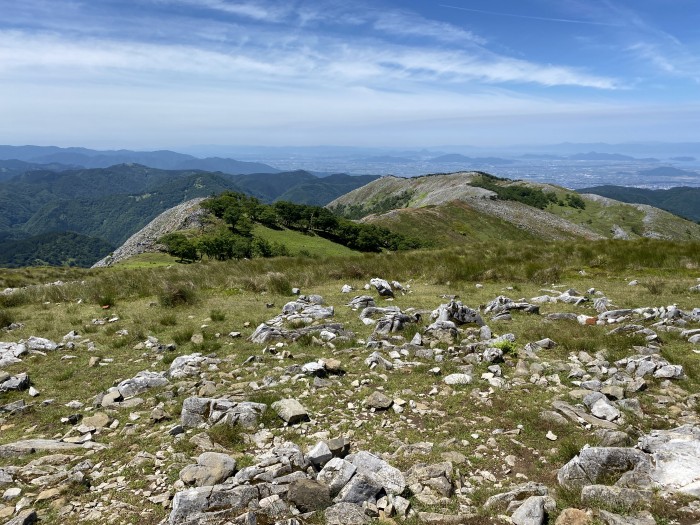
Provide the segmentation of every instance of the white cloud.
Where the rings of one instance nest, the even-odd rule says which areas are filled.
[[[291,9],[281,4],[273,5],[271,4],[267,5],[260,2],[251,2],[247,1],[243,2],[227,0],[158,0],[170,3],[176,3],[190,5],[205,8],[230,14],[260,21],[273,22],[279,22],[283,20]]]
[[[201,49],[194,46],[128,42],[92,39],[77,41],[50,34],[38,35],[15,32],[0,32],[0,70],[9,75],[21,73],[25,75],[64,74],[66,78],[100,79],[103,74],[111,74],[115,69],[143,74],[150,78],[155,73],[189,73],[208,76],[214,79],[231,79],[241,83],[288,82],[310,86],[320,81],[337,84],[362,84],[376,88],[384,88],[399,80],[419,83],[448,82],[454,84],[475,82],[498,83],[530,83],[548,86],[564,85],[606,89],[618,88],[616,80],[578,72],[571,68],[538,64],[481,52],[420,48],[382,44],[360,43],[352,45],[331,40],[319,40],[310,48],[308,39],[289,39],[272,48],[246,45],[229,50]],[[203,82],[204,77],[192,81]],[[407,84],[406,89],[417,88]]]

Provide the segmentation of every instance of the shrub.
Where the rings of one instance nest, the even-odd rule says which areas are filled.
[[[197,301],[197,296],[193,286],[185,284],[178,284],[176,285],[167,285],[165,290],[159,295],[159,301],[161,306],[171,308],[183,305],[194,305]]]
[[[231,425],[223,423],[215,426],[210,429],[208,433],[213,442],[218,444],[228,449],[232,449],[244,444],[243,429],[238,425]]]
[[[221,322],[225,320],[226,318],[226,314],[220,310],[216,309],[214,309],[210,311],[210,315],[209,316],[212,321],[217,322]]]
[[[4,310],[0,309],[0,328],[4,328],[8,326],[14,322],[14,321],[10,313],[6,310]]]
[[[178,345],[182,345],[188,343],[191,339],[194,333],[194,330],[190,328],[186,329],[180,330],[174,333],[173,337],[173,341]]]
[[[159,319],[159,323],[163,326],[176,326],[177,324],[177,318],[174,314],[169,314],[164,316]]]
[[[266,289],[271,293],[279,295],[287,296],[291,294],[292,286],[288,278],[285,274],[278,272],[271,272],[266,275]]]

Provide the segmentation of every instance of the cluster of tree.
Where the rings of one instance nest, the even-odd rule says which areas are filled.
[[[495,192],[497,200],[503,200],[516,201],[540,209],[544,209],[550,204],[557,204],[561,206],[567,206],[580,209],[585,209],[585,201],[578,195],[574,193],[566,194],[565,199],[559,199],[555,192],[546,192],[541,189],[518,184],[502,185],[501,183],[505,181],[510,182],[510,179],[501,178],[485,173],[480,173],[479,176],[475,177],[470,184],[474,186],[483,188]]]
[[[385,249],[398,250],[418,248],[422,243],[376,225],[359,224],[337,216],[328,209],[318,206],[279,201],[272,204],[264,204],[254,197],[228,191],[202,202],[202,206],[225,224],[197,238],[189,238],[181,233],[170,234],[161,239],[168,252],[184,261],[194,261],[204,256],[219,260],[288,255],[288,250],[282,245],[270,243],[252,234],[256,222],[271,228],[284,228],[318,235],[358,251],[377,252]]]
[[[358,219],[373,214],[381,214],[391,210],[406,207],[413,197],[416,192],[412,190],[406,190],[397,194],[388,196],[378,201],[369,203],[345,205],[341,204],[334,207],[333,211],[340,216],[350,219]]]
[[[190,238],[182,233],[171,233],[161,238],[160,242],[165,246],[168,253],[178,258],[183,262],[194,262],[205,256],[211,259],[222,260],[290,255],[285,246],[278,243],[271,243],[259,237],[251,235],[245,236],[234,232],[223,226],[196,238]]]

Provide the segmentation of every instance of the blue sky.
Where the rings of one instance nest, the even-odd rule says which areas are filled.
[[[239,0],[0,0],[0,143],[74,145],[103,148],[176,148],[199,144],[434,146],[444,144],[500,145],[600,141],[697,141],[700,117],[700,4],[695,0],[439,0],[435,1]]]

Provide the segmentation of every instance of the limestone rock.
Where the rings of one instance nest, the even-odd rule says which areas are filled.
[[[197,427],[201,425],[212,425],[222,422],[231,425],[238,424],[248,428],[255,426],[260,416],[267,408],[266,404],[249,402],[237,402],[226,399],[221,399],[194,397],[189,397],[184,400],[181,413],[181,423],[183,427],[188,428]]]
[[[590,517],[584,511],[574,508],[567,508],[562,511],[553,525],[590,525],[592,522]]]
[[[471,375],[462,373],[455,373],[447,376],[443,379],[444,383],[450,385],[459,385],[470,384],[473,379]]]
[[[616,486],[596,485],[583,486],[581,494],[581,503],[588,506],[595,507],[619,507],[629,509],[637,508],[643,506],[651,501],[653,495],[652,491],[640,490]]]
[[[545,521],[544,497],[540,496],[531,496],[524,501],[513,514],[511,518],[514,525],[542,525]]]
[[[317,481],[308,479],[298,479],[291,482],[288,491],[288,500],[296,506],[302,513],[322,510],[332,505],[329,489],[327,486]]]
[[[351,456],[348,456],[348,460],[358,469],[358,473],[369,472],[377,479],[388,494],[398,495],[402,493],[406,485],[405,479],[403,475],[399,470],[380,458],[368,452],[361,451]]]
[[[318,481],[328,486],[331,496],[335,497],[350,480],[357,469],[352,463],[340,458],[333,458],[324,466],[317,476]]]
[[[378,278],[374,278],[370,280],[370,285],[376,289],[380,296],[385,297],[394,297],[394,293],[390,284],[386,280]]]
[[[171,512],[169,518],[169,525],[196,525],[202,523],[223,523],[228,520],[236,517],[253,503],[258,501],[259,493],[257,487],[249,486],[228,487],[223,485],[216,485],[212,487],[199,487],[177,492],[173,499]]]
[[[180,473],[180,479],[187,485],[194,485],[198,487],[218,485],[234,474],[236,463],[235,459],[226,454],[213,452],[206,452],[197,457],[197,465],[190,465],[184,468]]]
[[[151,388],[160,387],[167,385],[169,381],[165,377],[164,373],[148,371],[141,371],[133,378],[125,380],[120,383],[116,387],[123,399],[128,399],[136,396],[146,391]]]
[[[373,408],[376,410],[387,410],[393,404],[393,400],[381,392],[375,391],[369,396],[365,400],[363,404],[369,408]]]
[[[567,488],[574,488],[597,483],[600,479],[610,479],[620,476],[624,473],[635,469],[638,465],[644,467],[649,465],[649,459],[643,452],[634,449],[615,447],[590,447],[583,450],[559,470],[557,477],[559,484]]]
[[[277,413],[279,417],[289,424],[295,424],[310,419],[307,410],[302,406],[300,402],[295,399],[283,399],[273,403],[271,406]]]
[[[364,525],[369,523],[370,521],[369,517],[365,515],[363,508],[359,505],[345,502],[341,502],[325,509],[324,516],[326,525]]]

